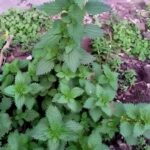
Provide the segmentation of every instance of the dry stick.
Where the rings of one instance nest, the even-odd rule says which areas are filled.
[[[12,43],[13,36],[11,34],[8,38],[6,43],[1,50],[0,55],[0,69],[3,63],[4,57],[4,52],[9,48],[11,43]]]

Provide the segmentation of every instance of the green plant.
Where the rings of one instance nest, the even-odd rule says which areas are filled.
[[[116,48],[120,48],[122,49],[129,54],[133,55],[140,58],[142,60],[146,60],[144,59],[149,58],[149,44],[150,44],[148,40],[142,38],[142,36],[140,32],[137,27],[133,24],[126,22],[128,21],[125,21],[121,22],[112,24],[113,32],[113,41],[111,41],[116,43],[111,45],[115,46],[113,47]]]
[[[2,15],[0,17],[0,29],[4,29],[8,31],[10,33],[8,34],[14,35],[13,44],[17,45],[22,46],[22,50],[23,49],[29,48],[30,44],[32,47],[34,42],[35,43],[38,40],[42,33],[43,32],[47,31],[50,28],[51,22],[48,15],[45,14],[35,9],[32,9],[27,11],[25,10],[10,10]]]
[[[139,137],[143,135],[145,138],[149,138],[150,128],[150,119],[149,117],[150,113],[149,109],[150,105],[144,104],[140,104],[136,105],[132,104],[119,104],[119,102],[116,106],[116,110],[114,114],[116,116],[120,118],[120,132],[124,137],[126,140],[128,144],[135,145],[137,144],[138,138]]]
[[[120,82],[120,85],[123,90],[129,89],[127,88],[135,84],[136,80],[136,78],[137,74],[136,74],[135,70],[131,69],[126,70],[123,74],[123,78]]]
[[[105,141],[110,141],[119,131],[125,138],[128,142],[129,135],[132,135],[130,131],[124,132],[124,122],[131,125],[135,128],[133,136],[129,139],[133,140],[141,136],[149,137],[149,105],[128,106],[126,105],[113,102],[117,93],[118,85],[118,73],[111,69],[108,63],[100,64],[98,58],[97,53],[93,52],[90,54],[81,48],[81,41],[85,35],[92,38],[101,37],[102,30],[94,24],[90,25],[84,25],[83,20],[84,16],[87,12],[93,15],[110,9],[106,5],[97,0],[82,1],[72,0],[56,0],[53,2],[42,5],[40,8],[50,15],[60,14],[61,19],[54,21],[51,28],[48,31],[35,46],[32,52],[33,57],[33,61],[24,61],[16,60],[9,64],[7,62],[2,68],[2,73],[0,76],[1,89],[0,87],[0,115],[2,123],[0,130],[1,150],[17,150],[21,149],[26,150],[46,150],[44,149],[53,150],[101,150],[108,150],[109,146]],[[137,124],[144,126],[144,130],[137,130]],[[127,109],[130,107],[129,112]]]
[[[140,137],[138,140],[138,142],[136,150],[149,150],[150,146],[150,145],[146,143],[146,139],[144,137]]]

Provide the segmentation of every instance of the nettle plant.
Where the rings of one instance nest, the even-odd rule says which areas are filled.
[[[94,24],[90,25],[84,25],[83,20],[86,13],[94,15],[101,12],[109,10],[107,6],[97,0],[82,1],[72,0],[56,0],[56,1],[42,5],[40,8],[50,15],[60,14],[61,19],[54,21],[52,26],[49,30],[36,45],[32,53],[33,57],[33,61],[20,61],[16,60],[9,64],[7,62],[3,67],[1,77],[0,75],[1,89],[0,96],[2,100],[0,102],[0,122],[1,120],[0,132],[1,144],[2,150],[28,150],[32,149],[37,150],[78,150],[76,149],[85,150],[108,150],[109,148],[104,142],[109,141],[120,131],[119,125],[123,114],[117,115],[113,112],[118,112],[120,107],[115,107],[116,103],[113,102],[118,86],[118,74],[110,69],[109,64],[100,64],[95,53],[87,53],[81,46],[81,40],[86,36],[93,38],[102,36],[102,30]],[[122,131],[121,133],[123,136],[128,137]],[[137,138],[141,135],[146,132],[136,135]],[[148,125],[145,131],[149,130]],[[144,125],[150,123],[146,121]]]

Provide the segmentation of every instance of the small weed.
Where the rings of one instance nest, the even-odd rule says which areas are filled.
[[[51,22],[48,15],[35,9],[32,9],[27,11],[23,10],[10,10],[2,15],[0,17],[0,29],[6,30],[11,34],[14,36],[13,44],[17,45],[21,45],[23,50],[24,49],[29,48],[34,43],[38,40],[44,30],[44,33],[50,26]]]

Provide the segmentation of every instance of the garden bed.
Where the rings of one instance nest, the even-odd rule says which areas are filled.
[[[57,0],[54,2],[42,5],[39,9],[45,12],[34,9],[26,11],[20,11],[12,10],[0,16],[1,40],[1,55],[0,94],[1,99],[0,102],[0,150],[18,150],[22,149],[27,150],[78,150],[106,150],[104,149],[121,150],[150,150],[150,103],[150,40],[149,42],[150,14],[149,7],[140,3],[136,13],[131,12],[126,16],[111,10],[105,3],[89,1],[90,2],[77,2],[73,0],[67,1],[68,0],[61,1]],[[11,35],[13,35],[12,42],[9,42]],[[144,15],[140,14],[144,9]]]

